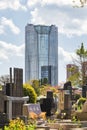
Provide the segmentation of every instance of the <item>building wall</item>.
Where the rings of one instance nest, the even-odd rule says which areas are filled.
[[[87,61],[85,63],[84,61],[82,65],[83,75],[86,76],[87,76]]]
[[[51,76],[50,75],[51,79],[51,85],[57,85],[58,83],[58,34],[57,27],[53,25],[49,26],[35,25],[31,24],[27,24],[27,26],[25,28],[25,81],[36,79],[40,79],[42,78],[41,75],[41,68],[46,68],[46,74],[47,73],[48,73],[47,75],[49,76],[49,69],[48,72],[46,67],[48,66],[48,70],[50,65],[51,69],[51,72],[50,70]]]

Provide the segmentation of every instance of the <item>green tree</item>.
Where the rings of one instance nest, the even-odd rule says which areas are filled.
[[[84,71],[83,65],[86,61],[87,63],[87,51],[84,47],[84,44],[82,43],[80,48],[76,50],[76,54],[77,54],[79,61],[78,59],[79,63],[78,61],[79,65],[80,72],[79,70],[80,75],[79,73],[80,77],[81,81],[80,79],[82,85],[86,84],[86,78],[87,80],[86,73]]]
[[[87,51],[84,47],[84,45],[85,44],[81,43],[81,47],[80,48],[76,50],[77,59],[74,58],[74,63],[77,67],[78,65],[78,70],[75,74],[74,72],[73,75],[72,75],[67,79],[69,80],[73,83],[71,84],[77,85],[77,84],[81,86],[85,84],[86,84],[87,76],[86,72],[84,70],[83,66],[86,61],[87,63]],[[74,67],[72,67],[72,69],[71,67],[69,71],[73,72],[71,71],[75,71],[76,68]]]
[[[40,81],[38,80],[32,80],[31,83],[31,85],[34,89],[38,97],[40,94]]]
[[[41,78],[41,85],[47,85],[48,83],[48,79],[47,78],[43,78],[42,80]]]
[[[70,68],[68,68],[68,73],[69,71],[72,75],[68,78],[68,81],[71,81],[73,86],[77,85],[77,83],[78,85],[80,81],[79,80],[80,74],[77,67],[79,66],[73,66]]]
[[[35,103],[37,98],[37,95],[33,87],[27,83],[26,82],[23,86],[24,94],[25,96],[29,96],[29,101],[27,102],[31,103]]]
[[[2,85],[0,83],[0,90],[2,90]]]

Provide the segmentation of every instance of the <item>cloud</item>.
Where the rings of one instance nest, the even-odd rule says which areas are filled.
[[[27,8],[19,2],[21,1],[19,0],[0,0],[0,10],[9,9],[15,10],[16,11],[22,9],[20,10],[25,10],[26,12]]]
[[[43,17],[42,19],[38,14],[39,14],[38,10],[39,11],[36,7],[33,12],[32,10],[31,13],[32,17],[31,21],[32,23],[45,24],[44,19],[43,21]],[[37,20],[35,19],[38,18]]]
[[[0,21],[0,34],[2,34],[6,33],[5,30],[6,27],[9,27],[11,31],[15,34],[19,34],[20,33],[20,29],[15,25],[11,19],[8,19],[4,17],[2,17]]]
[[[0,60],[3,62],[5,60],[9,61],[11,57],[12,58],[16,57],[16,58],[20,57],[24,57],[24,44],[20,45],[21,46],[14,45],[10,43],[7,43],[3,41],[0,41]]]
[[[73,1],[72,3],[72,0],[28,0],[27,4],[29,7],[34,6],[37,4],[43,5],[41,6],[53,4],[61,6],[66,5],[72,5]]]
[[[59,82],[62,81],[66,82],[66,65],[69,64],[75,64],[73,63],[77,64],[76,59],[77,59],[77,55],[73,52],[69,52],[65,51],[62,47],[59,47],[58,50],[58,59],[59,57],[58,62],[58,66],[59,70],[58,71],[59,76],[58,79],[59,77]]]
[[[71,37],[77,35],[75,36],[80,36],[86,34],[87,34],[87,18],[84,18],[84,12],[83,14],[82,12],[83,16],[82,14],[79,18],[80,13],[79,15],[77,14],[75,14],[73,17],[73,13],[75,13],[76,13],[76,9],[75,11],[73,8],[73,12],[72,14],[72,9],[70,8],[68,8],[68,11],[62,9],[62,12],[60,7],[59,9],[57,8],[54,7],[56,6],[52,6],[53,8],[47,6],[43,7],[38,7],[38,5],[36,9],[35,7],[31,12],[31,23],[36,24],[44,24],[49,25],[54,24],[58,27],[58,31],[59,33],[67,36],[67,37]]]
[[[50,5],[55,4],[53,5],[62,6],[68,6],[66,5],[76,7],[81,7],[82,5],[81,3],[80,0],[28,0],[27,5],[30,7],[36,6],[38,4],[42,5],[40,6]],[[87,5],[86,3],[84,4],[83,5]]]
[[[77,57],[75,53],[71,52],[68,52],[66,51],[61,47],[58,48],[59,61],[63,61],[65,64],[72,63],[74,58],[76,59],[76,57]]]
[[[24,44],[23,44],[19,46],[11,44],[13,43],[8,43],[4,41],[0,41],[0,66],[1,70],[0,71],[0,75],[6,75],[8,73],[9,75],[9,71],[8,71],[10,67],[15,68],[13,67],[18,68],[23,68],[24,70]]]
[[[28,0],[27,5],[30,7],[36,5],[37,3],[41,3],[41,0]]]
[[[0,25],[0,34],[4,34],[4,26],[2,25]]]

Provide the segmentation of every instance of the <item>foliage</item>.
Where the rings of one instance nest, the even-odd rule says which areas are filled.
[[[27,83],[30,84],[34,89],[37,95],[38,96],[42,95],[46,95],[46,88],[47,90],[49,85],[47,83],[47,79],[45,77],[42,82],[42,80],[32,80]],[[50,88],[52,88],[51,86]]]
[[[76,116],[73,116],[72,119],[73,123],[78,123],[80,126],[80,120],[78,120]]]
[[[46,95],[47,93],[47,91],[52,91],[54,93],[54,97],[58,92],[58,89],[57,88],[52,86],[45,85],[41,87],[40,90],[40,94],[42,95]]]
[[[30,124],[32,125],[27,125],[26,128],[26,130],[35,130],[36,126],[37,125],[32,124],[34,125]]]
[[[17,118],[18,119],[10,120],[9,126],[5,126],[5,129],[4,130],[35,130],[36,126],[35,122],[33,121],[33,123],[32,122],[29,122],[29,124],[28,125],[25,125],[25,123],[23,122],[23,120],[21,120],[20,118]],[[29,121],[30,121],[30,120]]]
[[[78,122],[78,128],[81,128],[82,126],[81,121],[76,117],[78,116],[73,116],[72,118],[72,122],[77,124]]]
[[[80,72],[80,76],[82,83],[83,86],[85,84],[84,77],[85,79],[85,75],[83,67],[83,64],[86,60],[87,62],[87,51],[84,47],[84,44],[82,43],[80,48],[76,50],[76,53],[79,59],[79,64]]]
[[[75,110],[81,110],[84,103],[85,103],[86,99],[87,98],[80,97],[82,98],[79,98],[75,104],[73,104],[72,108]]]
[[[2,90],[2,85],[0,85],[0,90]]]
[[[56,119],[52,119],[48,118],[47,121],[47,123],[56,123]]]
[[[81,5],[77,4],[77,6],[75,2],[77,2],[77,0],[73,0],[74,6],[75,7],[84,7],[85,4],[86,6],[87,0],[79,0],[80,4]]]
[[[69,68],[68,71],[72,74],[68,79],[68,81],[71,81],[73,86],[77,85],[78,83],[79,85],[79,80],[80,74],[78,70],[77,66],[73,66]]]
[[[84,45],[85,44],[81,43],[81,47],[80,48],[76,50],[77,59],[73,58],[75,59],[73,59],[74,65],[78,66],[78,71],[72,75],[70,76],[68,80],[72,82],[73,86],[74,85],[82,86],[86,84],[86,82],[87,78],[83,68],[83,64],[86,60],[87,62],[87,51],[84,47]],[[71,68],[70,71],[71,72],[75,71],[75,68]]]
[[[75,93],[74,98],[76,101],[80,98],[81,98],[81,95],[80,94],[76,94]]]
[[[28,121],[28,125],[26,126],[26,130],[35,130],[36,126],[36,120],[32,119],[29,118]]]
[[[16,118],[18,119],[10,120],[9,126],[5,126],[5,130],[26,130],[26,127],[23,121],[21,120],[19,119],[21,118]]]
[[[35,103],[37,98],[36,92],[35,91],[33,87],[27,83],[23,85],[24,94],[25,96],[29,96],[29,101],[27,102],[31,103]]]
[[[10,78],[9,75],[2,75],[0,78],[0,82],[3,86],[4,85],[9,82]]]
[[[33,87],[38,97],[40,94],[40,81],[38,80],[33,80],[31,81],[30,82],[31,86]]]
[[[41,85],[47,85],[48,83],[48,79],[47,78],[43,78],[42,80],[41,78]]]
[[[82,97],[78,99],[78,106],[80,106],[84,104],[86,100],[87,99]]]

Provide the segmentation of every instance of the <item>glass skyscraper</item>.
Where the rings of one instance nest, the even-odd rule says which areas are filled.
[[[25,28],[25,81],[33,80],[36,79],[40,80],[46,78],[49,84],[54,85],[58,85],[58,30],[56,26],[54,25],[49,26],[39,25],[27,24],[27,26]]]

